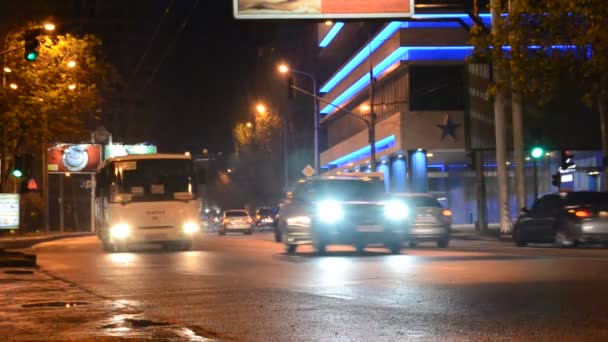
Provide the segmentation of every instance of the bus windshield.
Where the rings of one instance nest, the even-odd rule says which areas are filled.
[[[193,167],[191,160],[185,159],[147,159],[143,160],[118,161],[113,164],[110,173],[112,188],[112,202],[132,202],[178,200],[189,200],[194,198],[194,194],[196,190]]]

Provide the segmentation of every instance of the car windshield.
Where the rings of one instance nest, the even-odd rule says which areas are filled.
[[[185,159],[145,159],[143,160],[134,160],[118,161],[114,162],[111,172],[112,186],[112,190],[114,194],[128,195],[129,201],[157,201],[177,199],[191,199],[193,194],[196,190],[194,179],[193,166],[191,160]]]
[[[575,192],[567,194],[566,199],[566,206],[583,206],[604,207],[608,207],[608,193],[604,192]]]
[[[258,214],[264,216],[268,216],[272,215],[272,209],[266,208],[267,209],[262,209],[258,210]]]
[[[385,194],[384,186],[382,182],[376,181],[350,180],[326,180],[316,182],[312,188],[312,192],[316,198],[321,197],[325,198],[329,197],[344,200],[357,201],[378,200],[382,198]]]
[[[227,211],[225,214],[226,217],[239,217],[248,216],[248,213],[245,211]]]
[[[426,207],[435,208],[442,208],[441,204],[434,198],[429,196],[408,196],[406,201],[412,205],[416,207],[421,207],[428,208]]]

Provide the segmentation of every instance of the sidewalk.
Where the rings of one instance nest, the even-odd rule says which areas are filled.
[[[27,248],[39,243],[61,239],[95,235],[95,233],[89,232],[52,232],[48,233],[35,233],[31,235],[20,235],[16,234],[12,236],[0,236],[0,250],[11,249],[18,249]]]
[[[213,335],[199,329],[186,327],[170,322],[155,320],[144,313],[142,305],[136,302],[123,300],[115,300],[98,295],[44,272],[34,269],[18,269],[0,270],[0,341],[105,341],[126,340],[139,341],[162,340],[219,341]]]

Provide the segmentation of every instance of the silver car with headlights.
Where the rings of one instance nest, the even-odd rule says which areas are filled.
[[[247,210],[243,209],[235,209],[233,210],[226,210],[224,213],[222,224],[218,231],[219,235],[224,235],[228,232],[240,232],[246,234],[252,234],[254,227],[254,222]]]
[[[395,197],[403,199],[412,210],[412,215],[414,220],[414,224],[409,231],[408,237],[409,247],[414,247],[421,242],[435,242],[439,248],[446,248],[450,240],[452,212],[441,205],[433,195],[424,193],[408,193],[406,194],[399,194]]]
[[[360,253],[369,245],[381,244],[394,253],[399,253],[406,239],[409,222],[409,209],[403,201],[388,199],[383,182],[369,178],[356,179],[350,178],[314,178],[300,181],[292,192],[288,196],[280,210],[278,226],[281,238],[286,247],[288,253],[295,253],[298,246],[312,244],[320,255],[325,253],[327,245],[353,245]]]

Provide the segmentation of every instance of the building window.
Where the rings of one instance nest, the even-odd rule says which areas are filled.
[[[409,71],[410,85],[410,111],[464,110],[464,99],[466,91],[464,84],[464,65],[443,65],[441,66],[411,66]]]

